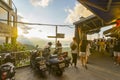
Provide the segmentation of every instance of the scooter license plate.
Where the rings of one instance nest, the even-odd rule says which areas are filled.
[[[65,67],[65,63],[60,63],[59,66],[61,68]]]
[[[46,68],[46,65],[43,65],[38,68],[42,69]]]

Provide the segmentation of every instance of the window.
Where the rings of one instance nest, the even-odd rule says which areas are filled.
[[[13,28],[14,24],[14,16],[11,16],[11,22],[12,20],[11,25]]]
[[[8,20],[8,12],[4,9],[1,7],[0,8],[0,19],[7,20]],[[7,23],[9,22],[0,20],[0,22],[8,24]]]
[[[0,46],[1,48],[4,42],[5,44],[5,38],[3,37],[0,37]],[[1,32],[0,35],[1,36]]]

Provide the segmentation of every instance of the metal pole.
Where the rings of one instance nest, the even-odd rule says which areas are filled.
[[[56,35],[55,46],[56,48],[57,38],[57,24],[56,26]]]

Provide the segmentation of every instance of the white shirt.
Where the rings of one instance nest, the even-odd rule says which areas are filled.
[[[76,42],[72,41],[74,42],[71,42],[70,46],[72,46],[74,43],[77,47],[75,50],[73,50],[71,48],[71,53],[76,54],[78,53],[78,46]]]

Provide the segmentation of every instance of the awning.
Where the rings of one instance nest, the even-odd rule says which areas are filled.
[[[112,28],[107,30],[102,33],[104,34],[112,33],[116,34],[120,34],[120,27],[114,27]]]
[[[116,34],[109,34],[104,36],[109,37],[116,37],[114,38],[118,37]]]
[[[116,28],[117,27],[113,27],[103,32],[104,36],[106,34],[112,33]]]
[[[100,32],[100,28],[103,27],[107,26],[109,24],[106,24],[100,19],[94,15],[92,15],[86,18],[83,18],[78,21],[73,23],[75,26],[80,27],[81,30],[86,32],[88,34],[92,34]]]
[[[116,21],[116,20],[120,18],[120,0],[77,0],[82,4],[88,9],[92,12],[97,16],[102,19],[105,23],[112,23]]]
[[[120,36],[120,27],[114,27],[112,28],[107,30],[102,33],[107,37],[109,36],[110,37],[116,37]]]

